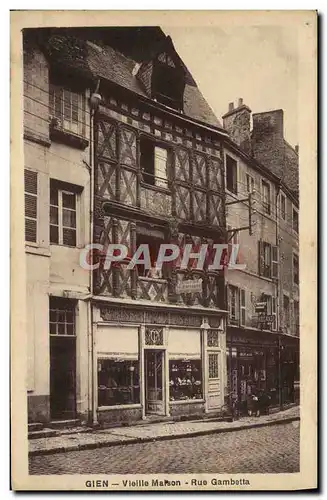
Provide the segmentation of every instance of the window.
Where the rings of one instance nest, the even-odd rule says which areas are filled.
[[[286,329],[289,329],[290,327],[290,303],[289,298],[287,295],[283,295],[283,313],[284,325]]]
[[[299,284],[299,259],[298,255],[294,253],[293,256],[293,283],[297,285]]]
[[[278,254],[278,247],[266,242],[259,240],[258,243],[258,252],[259,256],[258,263],[259,267],[258,271],[260,276],[263,276],[267,278],[274,279],[278,279],[278,263],[279,259]]]
[[[246,320],[246,306],[245,291],[244,289],[240,289],[240,324],[241,326],[245,326]]]
[[[50,184],[50,243],[75,247],[77,243],[76,215],[77,211],[77,197],[76,193],[60,189],[55,184],[54,186]]]
[[[229,323],[234,325],[238,324],[239,320],[239,291],[237,287],[230,285],[228,289],[229,291]]]
[[[157,146],[153,141],[142,137],[140,142],[141,158],[141,168],[143,172],[143,181],[148,184],[168,189],[168,163],[169,151],[162,147]]]
[[[183,110],[183,97],[185,85],[185,74],[181,65],[174,61],[170,55],[162,52],[158,57],[153,66],[152,86],[153,92],[153,97],[163,104],[172,108],[179,110]]]
[[[112,406],[128,404],[138,404],[140,400],[139,371],[139,364],[138,360],[134,360],[114,358],[112,359],[98,359],[98,406]]]
[[[218,353],[211,353],[209,354],[208,355],[208,378],[210,379],[214,379],[219,378],[219,368],[218,357]]]
[[[156,264],[158,253],[159,253],[160,245],[164,243],[164,235],[158,231],[153,231],[149,230],[149,235],[142,227],[141,231],[144,231],[144,233],[137,233],[137,240],[136,244],[137,248],[141,245],[145,245],[149,250],[150,259],[151,267],[149,268],[142,264],[137,264],[138,275],[142,277],[157,279],[163,279],[167,277],[168,268],[171,263],[163,263],[161,270],[156,270]],[[144,254],[140,256],[140,259],[145,258],[145,262],[146,260],[145,256]]]
[[[263,329],[270,330],[276,330],[277,328],[277,316],[276,297],[266,294],[262,294],[262,296],[261,301],[266,304],[265,313],[264,312],[265,315],[263,318],[264,320],[262,324]],[[267,321],[265,321],[265,316],[266,316],[267,317]]]
[[[299,231],[299,224],[298,211],[293,206],[292,217],[292,225],[293,229],[297,234]]]
[[[37,243],[37,176],[37,172],[25,169],[24,172],[24,191],[25,213],[25,241]]]
[[[299,305],[299,301],[295,300],[294,300],[293,304],[294,316],[294,330],[297,336],[300,332],[300,318]]]
[[[263,180],[262,181],[262,203],[263,209],[265,213],[270,214],[271,212],[271,199],[270,188],[270,184]]]
[[[195,399],[202,399],[203,395],[202,388],[202,365],[201,360],[179,359],[181,360],[169,360],[169,374],[170,396],[171,401]]]
[[[252,193],[254,190],[254,179],[251,175],[247,174],[246,175],[246,185],[247,191],[248,193]]]
[[[77,135],[85,135],[84,99],[82,95],[71,90],[56,85],[50,84],[50,93],[49,97],[50,111],[50,115],[58,120],[58,128],[64,129]]]
[[[226,184],[227,190],[235,194],[237,194],[237,163],[234,159],[227,155],[226,156]]]
[[[227,255],[228,261],[226,262],[230,262],[231,257],[233,249],[233,245],[239,245],[239,231],[235,231],[233,235],[233,233],[234,229],[229,225],[227,225],[228,234],[227,232],[228,244]],[[239,251],[238,253],[235,260],[236,263],[240,263],[239,260]]]
[[[286,198],[284,194],[282,193],[280,193],[280,215],[283,220],[286,220]]]
[[[76,336],[75,327],[75,302],[71,300],[59,297],[50,297],[49,303],[50,313],[50,322],[49,320],[50,328],[50,335]]]

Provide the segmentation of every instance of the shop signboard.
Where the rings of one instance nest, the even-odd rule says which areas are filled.
[[[185,280],[178,283],[176,287],[176,292],[179,293],[193,293],[202,292],[202,279],[198,279],[196,280]]]
[[[264,315],[259,315],[257,318],[258,323],[273,323],[274,321],[274,315],[270,315],[262,314]]]

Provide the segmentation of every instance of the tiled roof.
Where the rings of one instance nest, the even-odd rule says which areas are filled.
[[[282,180],[289,189],[295,193],[299,191],[299,174],[298,155],[291,145],[286,141],[284,139],[285,151],[285,155],[284,160],[285,164],[285,168],[283,169]]]

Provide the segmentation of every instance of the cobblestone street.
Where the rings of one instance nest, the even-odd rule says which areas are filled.
[[[108,447],[83,451],[59,453],[53,455],[37,456],[30,457],[30,474],[83,474],[178,473],[282,473],[299,471],[299,421],[286,424],[231,432],[220,434],[215,434],[189,438],[176,439],[158,442]]]

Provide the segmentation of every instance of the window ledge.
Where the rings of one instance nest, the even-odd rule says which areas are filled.
[[[85,138],[67,130],[61,128],[55,127],[50,125],[49,129],[50,135],[50,139],[56,142],[59,142],[78,149],[84,150],[89,146],[89,141]]]
[[[171,195],[171,191],[167,188],[165,188],[158,186],[150,184],[148,184],[142,181],[141,183],[141,187],[148,189],[149,189],[160,192],[166,194]]]
[[[203,399],[191,399],[187,400],[179,400],[169,401],[169,404],[173,405],[178,404],[190,404],[203,403],[206,401]]]
[[[46,257],[50,257],[51,255],[50,250],[45,248],[42,248],[35,244],[30,244],[26,243],[25,246],[25,253],[30,254],[42,256]]]
[[[142,408],[141,404],[127,404],[125,405],[106,406],[104,406],[98,407],[97,410],[100,411],[110,411],[114,410],[135,409],[140,409]]]

